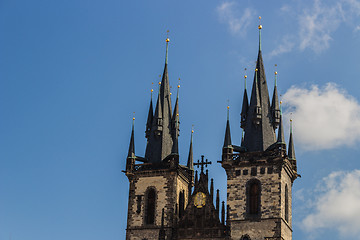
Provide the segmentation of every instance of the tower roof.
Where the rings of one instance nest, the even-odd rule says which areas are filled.
[[[155,112],[152,125],[147,144],[145,158],[151,163],[159,163],[172,153],[173,147],[173,126],[172,115],[171,98],[169,81],[168,72],[168,51],[169,37],[166,40],[166,51],[165,64],[159,91]]]
[[[224,147],[232,147],[231,138],[230,128],[229,119],[229,105],[227,108],[227,120],[225,133],[224,144],[223,148]]]
[[[259,25],[259,48],[254,79],[252,92],[250,99],[250,103],[247,114],[245,128],[244,126],[245,131],[244,146],[247,150],[251,152],[256,151],[264,151],[275,142],[275,131],[272,125],[272,121],[270,107],[270,102],[268,90],[262,56],[261,47],[261,30],[263,26]]]
[[[192,129],[191,133],[191,137],[189,151],[188,159],[187,163],[187,167],[192,170],[194,169],[193,154],[193,132],[194,132]]]
[[[134,122],[135,118],[133,116],[132,127],[131,136],[129,145],[128,156],[126,157],[131,158],[135,158],[135,150],[134,135]]]
[[[295,152],[293,140],[292,125],[292,118],[290,121],[290,136],[289,140],[288,155],[289,159],[294,160],[296,159],[295,154]]]

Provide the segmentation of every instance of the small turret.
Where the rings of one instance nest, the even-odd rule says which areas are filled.
[[[219,218],[219,214],[220,204],[219,189],[217,189],[216,198],[216,212],[217,218]]]
[[[277,71],[275,71],[275,81],[273,94],[271,107],[272,121],[274,129],[275,129],[279,126],[280,122],[280,115],[279,102],[277,90]]]
[[[253,123],[256,125],[260,125],[262,116],[261,111],[261,107],[260,96],[258,86],[258,70],[256,67],[255,72],[255,80],[253,88],[253,92],[252,96],[254,96],[254,98],[252,100],[254,103],[255,108],[254,108]]]
[[[210,189],[210,199],[212,203],[213,201],[214,191],[214,187],[213,178],[211,178]]]
[[[126,171],[132,171],[133,167],[135,163],[136,156],[135,155],[135,151],[134,134],[134,125],[135,117],[133,117],[132,124],[132,128],[130,141],[129,146],[128,154],[126,162]]]
[[[193,154],[193,135],[194,131],[192,129],[191,134],[191,138],[190,142],[189,153],[188,157],[187,166],[190,170],[194,170]]]
[[[146,138],[149,138],[152,126],[153,120],[153,106],[152,99],[153,89],[151,89],[151,96],[149,109],[147,121],[146,125],[146,129],[145,134],[146,134]]]
[[[288,156],[290,160],[296,160],[295,153],[294,145],[293,140],[292,125],[292,118],[290,121],[290,136],[289,141]]]
[[[227,106],[227,120],[225,133],[223,149],[222,159],[223,161],[230,160],[231,160],[233,151],[233,147],[231,141],[230,125],[229,120],[229,106]]]
[[[248,99],[247,91],[246,86],[246,81],[247,75],[244,75],[244,86],[245,84],[244,90],[243,101],[241,115],[241,128],[245,128],[246,123],[246,119],[249,106]]]
[[[282,109],[281,105],[282,103],[280,100],[280,113],[278,134],[277,140],[277,144],[284,144],[285,146],[285,141],[283,128],[282,119]]]

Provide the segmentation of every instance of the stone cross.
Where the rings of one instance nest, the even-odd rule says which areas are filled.
[[[201,163],[199,159],[197,162],[198,163],[194,163],[195,167],[196,165],[198,169],[200,165],[201,167],[201,172],[203,172],[204,168],[204,164],[206,168],[209,163],[209,165],[212,164],[210,160],[210,163],[207,158],[204,162],[204,155],[201,155]]]

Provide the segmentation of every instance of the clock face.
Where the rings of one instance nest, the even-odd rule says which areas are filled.
[[[198,192],[194,197],[194,205],[198,208],[203,208],[201,207],[205,206],[206,202],[206,195],[204,193],[200,192]]]

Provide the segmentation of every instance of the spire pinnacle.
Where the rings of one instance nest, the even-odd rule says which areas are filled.
[[[168,64],[168,44],[170,41],[169,36],[168,38],[169,33],[169,30],[167,30],[167,37],[165,41],[166,41],[166,55],[165,64]]]
[[[277,73],[278,75],[276,68],[277,68],[277,64],[275,64],[275,70],[274,75],[275,73],[275,78],[274,85],[277,86]]]
[[[247,89],[246,82],[247,77],[246,72],[247,68],[245,68],[244,71],[245,72],[244,79],[244,89],[246,90]]]
[[[261,16],[259,16],[259,27],[258,25],[259,33],[259,51],[261,51],[261,31],[262,27],[261,22]]]
[[[293,140],[292,122],[294,120],[290,119],[290,136],[289,141],[288,156],[290,160],[296,160],[295,153],[294,145]]]
[[[284,134],[282,121],[282,101],[280,101],[280,114],[279,125],[278,134],[277,143],[281,144],[285,144],[284,138]]]
[[[193,127],[192,125],[191,137],[189,151],[187,166],[188,168],[192,170],[194,169],[193,160],[193,134],[194,132]]]
[[[135,158],[135,152],[134,135],[134,126],[135,116],[135,112],[133,113],[132,124],[132,128],[130,141],[128,153],[128,158]]]
[[[226,148],[230,148],[228,147],[232,148],[231,137],[230,131],[229,116],[229,106],[227,106],[227,119],[226,128],[224,142],[224,146],[222,147]]]

